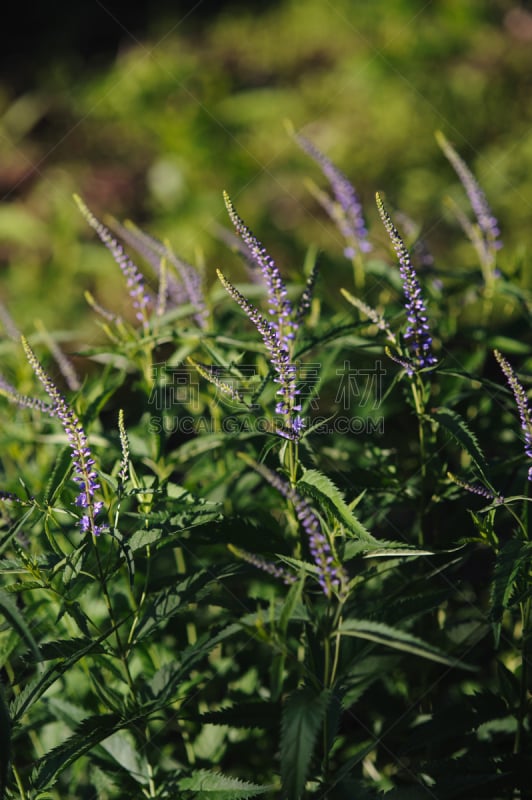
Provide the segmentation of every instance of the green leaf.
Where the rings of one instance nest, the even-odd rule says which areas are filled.
[[[68,657],[58,663],[50,665],[35,679],[25,686],[21,693],[15,697],[11,704],[10,709],[13,723],[17,722],[57,679],[66,672],[80,659],[92,652],[98,652],[101,648],[101,644],[111,633],[107,631],[99,637],[85,646],[81,645]]]
[[[194,800],[243,800],[272,791],[273,786],[262,786],[244,781],[218,773],[202,769],[183,779],[178,782],[179,790],[186,792],[193,792]]]
[[[435,555],[432,551],[416,549],[414,545],[410,546],[404,542],[397,541],[377,540],[370,542],[364,542],[356,540],[351,540],[346,543],[343,553],[343,559],[346,561],[357,556],[362,555],[366,558],[397,557],[403,557],[414,558],[422,556]]]
[[[304,582],[300,579],[298,582],[292,585],[283,604],[279,619],[279,630],[284,636],[287,631],[289,623],[296,609],[300,605]]]
[[[374,538],[353,513],[345,501],[341,492],[329,478],[317,470],[306,469],[297,485],[298,489],[319,501],[321,506],[328,509],[333,516],[361,540],[369,542],[375,542]]]
[[[135,552],[144,548],[154,543],[163,537],[166,533],[160,528],[151,528],[147,530],[142,529],[135,532],[128,540],[129,547],[131,551]]]
[[[145,611],[136,632],[135,640],[139,641],[147,637],[157,628],[166,624],[174,616],[185,612],[189,607],[188,603],[197,601],[199,595],[210,582],[214,582],[222,576],[226,568],[217,569],[212,568],[198,572],[186,578],[175,585],[155,594],[145,606]]]
[[[273,702],[241,702],[230,707],[202,714],[201,720],[212,724],[228,726],[234,728],[245,729],[260,728],[269,730],[273,730],[279,722],[278,704]]]
[[[163,665],[143,687],[142,692],[145,696],[156,700],[158,707],[162,707],[173,700],[178,691],[179,686],[188,675],[197,662],[206,657],[221,642],[240,631],[240,627],[236,624],[231,624],[212,634],[212,631],[203,635],[193,644],[184,649],[179,660]]]
[[[397,650],[410,653],[439,663],[476,672],[476,668],[450,656],[409,633],[382,623],[369,620],[357,620],[351,619],[342,623],[337,631],[339,636],[345,635],[370,640]]]
[[[310,768],[314,747],[326,713],[331,694],[330,690],[325,690],[318,694],[312,687],[304,687],[297,690],[290,695],[283,709],[281,736],[281,776],[284,795],[291,800],[297,800],[302,795]]]
[[[516,539],[509,539],[498,553],[494,569],[491,590],[491,615],[495,625],[495,632],[496,646],[498,646],[500,631],[500,622],[504,610],[510,607],[511,597],[523,568],[530,560],[532,553],[532,545]]]
[[[7,705],[4,696],[3,688],[0,684],[0,800],[3,798],[7,782],[7,778],[9,769],[11,750],[11,722]]]
[[[483,475],[487,467],[484,454],[481,449],[475,434],[472,432],[463,419],[458,413],[447,408],[439,408],[431,411],[430,418],[437,422],[464,448]]]
[[[21,612],[9,594],[4,590],[0,590],[0,614],[2,614],[23,641],[28,645],[37,661],[41,661],[41,655],[37,644]]]
[[[53,785],[58,774],[69,766],[80,757],[120,728],[124,724],[117,713],[94,715],[83,720],[72,736],[53,749],[36,763],[32,776],[33,788],[39,791],[43,791]]]
[[[24,531],[27,528],[30,518],[34,513],[37,510],[33,507],[24,513],[24,514],[13,527],[8,530],[0,539],[0,555],[2,555],[7,549],[12,541],[20,531]]]
[[[148,783],[149,767],[147,760],[144,755],[142,749],[139,749],[130,733],[124,730],[121,730],[114,733],[99,745],[112,760],[117,764],[132,778],[139,784],[144,785]]]
[[[78,638],[73,638],[43,643],[40,649],[42,660],[45,661],[55,659],[62,659],[77,655],[80,652],[85,653],[88,649],[95,653],[100,653],[105,652],[104,648],[100,645],[95,646],[94,642],[90,639]]]

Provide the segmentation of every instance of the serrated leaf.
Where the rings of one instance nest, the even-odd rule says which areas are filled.
[[[21,612],[12,598],[5,590],[0,590],[0,612],[10,624],[13,629],[17,632],[20,638],[31,650],[36,660],[41,662],[41,655],[37,644]]]
[[[382,623],[369,620],[357,620],[351,619],[342,623],[338,630],[338,636],[346,635],[369,640],[401,651],[410,653],[439,663],[476,672],[476,668],[450,656],[429,644],[407,632]]]
[[[440,408],[432,410],[430,417],[436,421],[464,448],[483,475],[487,467],[486,460],[481,448],[475,435],[470,429],[461,416],[456,412],[447,408]]]
[[[73,638],[43,643],[40,647],[41,657],[43,661],[55,659],[62,659],[74,656],[81,651],[86,652],[88,648],[94,653],[101,653],[105,651],[101,645],[95,646],[91,639]]]
[[[512,593],[516,586],[517,580],[525,564],[530,561],[532,553],[532,547],[530,543],[525,543],[517,539],[511,539],[503,545],[497,556],[493,574],[493,579],[491,589],[491,612],[492,618],[495,623],[495,633],[496,645],[498,646],[500,631],[500,623],[503,611],[509,607]]]
[[[413,558],[422,556],[433,555],[432,551],[416,549],[414,545],[410,546],[402,542],[397,541],[377,540],[376,539],[370,542],[365,542],[357,540],[351,540],[346,543],[344,548],[343,557],[345,561],[360,555],[366,558],[395,557],[406,557]]]
[[[356,536],[363,541],[374,542],[374,538],[353,513],[346,503],[342,494],[336,485],[326,476],[317,470],[306,469],[297,485],[298,489],[318,500],[323,507],[327,508],[334,517],[344,525]]]
[[[87,655],[92,651],[97,652],[101,644],[109,635],[109,630],[103,635],[91,642],[86,647],[81,646],[67,658],[59,662],[48,666],[44,670],[39,676],[24,687],[20,694],[15,697],[10,706],[10,712],[12,717],[13,723],[17,722],[29,709],[38,698],[62,675],[72,666],[83,657]]]
[[[135,552],[147,546],[152,544],[162,538],[166,533],[160,528],[151,528],[147,530],[145,529],[138,530],[129,538],[128,543],[131,550]]]
[[[273,787],[254,784],[235,778],[206,770],[199,770],[188,777],[180,780],[178,784],[180,790],[186,792],[194,792],[194,800],[244,800],[271,791]]]
[[[214,633],[206,633],[195,642],[183,650],[180,660],[163,665],[144,686],[142,691],[147,696],[156,700],[159,707],[174,699],[180,683],[187,677],[190,671],[198,661],[205,657],[222,641],[240,631],[240,627],[236,624],[231,624]]]
[[[331,695],[330,690],[325,690],[318,694],[310,687],[304,687],[292,693],[287,700],[283,709],[281,732],[281,778],[284,795],[292,800],[297,800],[301,797],[309,771],[315,744],[325,716]]]
[[[44,791],[54,783],[57,775],[84,754],[122,727],[124,723],[120,716],[114,713],[93,715],[82,721],[72,736],[53,749],[36,763],[32,776],[33,788],[38,791]]]
[[[36,509],[32,507],[20,518],[16,524],[5,533],[0,540],[0,555],[8,548],[12,540],[16,537],[18,533],[24,530],[31,517],[34,513]]]
[[[201,717],[201,720],[216,725],[223,725],[235,728],[242,729],[262,728],[271,730],[275,728],[279,721],[279,717],[278,704],[273,702],[241,702],[230,707],[204,713]]]
[[[152,596],[145,606],[145,610],[137,628],[135,640],[140,641],[149,635],[158,627],[165,624],[174,616],[187,610],[189,602],[197,598],[197,594],[213,579],[214,575],[205,571],[201,571]]]

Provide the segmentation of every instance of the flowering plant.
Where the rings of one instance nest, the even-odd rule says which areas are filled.
[[[532,432],[526,362],[512,366],[529,345],[487,325],[498,296],[526,295],[493,268],[499,229],[472,174],[445,139],[441,144],[466,187],[478,225],[465,227],[477,244],[484,280],[473,287],[482,311],[473,346],[458,316],[471,294],[471,280],[446,292],[454,277],[415,254],[421,252],[400,233],[379,194],[376,207],[392,246],[362,220],[362,203],[347,177],[306,138],[295,138],[327,177],[333,196],[313,193],[346,241],[348,259],[355,262],[354,287],[341,262],[308,259],[304,281],[297,270],[281,269],[224,195],[241,254],[261,281],[244,286],[227,278],[238,266],[229,263],[206,279],[162,242],[128,224],[100,222],[78,197],[78,206],[123,273],[131,314],[122,318],[89,295],[108,339],[87,350],[83,382],[54,334],[21,338],[6,308],[0,315],[9,337],[0,393],[5,399],[0,478],[0,629],[3,690],[0,696],[0,791],[6,798],[248,798],[448,798],[529,796],[531,551],[527,524]],[[35,376],[48,399],[34,395]]]

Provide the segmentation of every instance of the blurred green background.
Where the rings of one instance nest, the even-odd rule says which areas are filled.
[[[85,288],[118,313],[127,304],[121,276],[83,221],[71,197],[79,192],[98,216],[129,217],[155,235],[169,238],[177,254],[194,263],[204,263],[210,281],[216,268],[235,261],[215,235],[216,224],[227,225],[221,190],[228,190],[242,216],[273,253],[285,274],[299,274],[307,246],[314,244],[333,255],[323,269],[346,271],[338,280],[349,289],[350,265],[341,265],[343,244],[304,185],[307,176],[324,185],[320,173],[286,133],[285,120],[309,137],[348,175],[361,195],[374,242],[389,247],[375,210],[374,192],[384,191],[391,209],[399,209],[421,225],[440,269],[452,271],[475,264],[474,252],[445,210],[443,199],[449,193],[463,203],[463,191],[433,137],[441,128],[482,184],[502,228],[501,268],[524,287],[532,285],[528,258],[532,204],[532,9],[516,0],[435,0],[421,3],[414,0],[283,0],[273,3],[136,3],[136,11],[116,3],[90,2],[37,10],[4,29],[0,101],[0,298],[20,328],[29,334],[37,317],[51,330],[74,329],[93,339],[97,334],[82,296]]]

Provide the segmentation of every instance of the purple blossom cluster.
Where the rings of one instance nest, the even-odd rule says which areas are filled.
[[[125,252],[122,246],[112,235],[108,228],[96,218],[79,196],[75,195],[75,199],[83,215],[88,223],[95,231],[101,240],[110,251],[125,278],[129,294],[133,302],[133,306],[136,310],[136,318],[142,323],[145,330],[149,328],[149,308],[151,300],[145,288],[144,277],[138,268]]]
[[[409,360],[397,359],[405,368],[409,375],[423,368],[431,367],[436,363],[436,359],[432,352],[432,341],[427,314],[418,278],[411,261],[409,253],[399,233],[395,227],[378,194],[376,198],[379,213],[383,223],[390,237],[398,258],[400,273],[403,283],[403,288],[408,324],[404,336],[409,353]]]
[[[53,407],[37,398],[35,398],[20,394],[12,385],[1,376],[0,377],[0,393],[6,397],[12,402],[21,407],[37,410],[52,415],[53,413]]]
[[[448,477],[455,483],[467,491],[482,497],[491,502],[495,502],[500,504],[504,502],[504,497],[497,495],[486,487],[479,484],[472,484],[462,480],[451,473],[448,473]]]
[[[502,247],[502,243],[499,238],[500,234],[498,223],[487,201],[485,194],[467,165],[454,149],[442,133],[438,132],[436,136],[438,143],[457,174],[465,190],[484,239],[484,243],[487,254]]]
[[[276,489],[293,504],[298,519],[307,537],[310,552],[318,571],[318,581],[325,595],[331,597],[332,592],[340,592],[346,583],[346,577],[343,569],[334,557],[327,537],[323,532],[318,518],[307,501],[298,494],[295,489],[286,483],[275,473],[261,464],[254,464],[255,469]]]
[[[532,459],[532,415],[527,396],[526,391],[517,378],[513,369],[509,363],[498,350],[494,350],[494,354],[507,380],[509,386],[513,393],[518,411],[522,430],[524,434],[524,445],[525,452],[529,459]],[[528,480],[532,480],[532,465],[528,471]]]
[[[241,237],[262,274],[267,288],[270,319],[266,319],[218,270],[218,275],[224,287],[243,310],[258,330],[270,355],[270,359],[276,374],[274,380],[279,386],[277,393],[279,400],[276,405],[275,412],[283,417],[283,427],[278,430],[279,434],[294,441],[298,440],[305,424],[298,413],[301,409],[298,399],[299,391],[297,387],[296,365],[292,361],[292,344],[298,328],[298,323],[278,268],[263,246],[255,237],[237,214],[228,196],[224,192],[224,199],[231,219],[237,232]]]
[[[103,502],[95,500],[95,493],[100,487],[94,461],[88,443],[87,437],[79,420],[75,413],[69,406],[41,365],[26,339],[22,336],[22,343],[28,360],[36,375],[42,384],[51,401],[50,415],[58,418],[62,425],[68,440],[72,453],[73,479],[77,484],[80,491],[75,501],[76,505],[85,510],[79,524],[82,532],[97,535],[107,529],[106,525],[97,523],[96,518],[103,506]]]
[[[368,233],[363,216],[362,207],[355,188],[347,178],[316,146],[305,137],[297,133],[294,137],[299,145],[318,165],[329,182],[334,197],[334,201],[326,194],[320,194],[318,198],[328,215],[337,225],[344,238],[349,245],[344,252],[347,258],[353,258],[357,249],[361,252],[369,252],[372,248],[368,238]]]
[[[282,580],[285,584],[289,585],[295,583],[297,579],[294,575],[292,575],[282,568],[263,558],[262,557],[231,545],[228,547],[233,553],[245,561],[278,579]]]
[[[206,328],[207,311],[200,273],[193,266],[174,254],[170,247],[129,223],[123,225],[113,220],[112,227],[125,242],[133,248],[150,263],[160,278],[161,274],[161,259],[165,259],[174,268],[177,275],[170,273],[166,276],[168,298],[177,306],[183,303],[189,303],[195,308],[195,318],[201,328]]]

